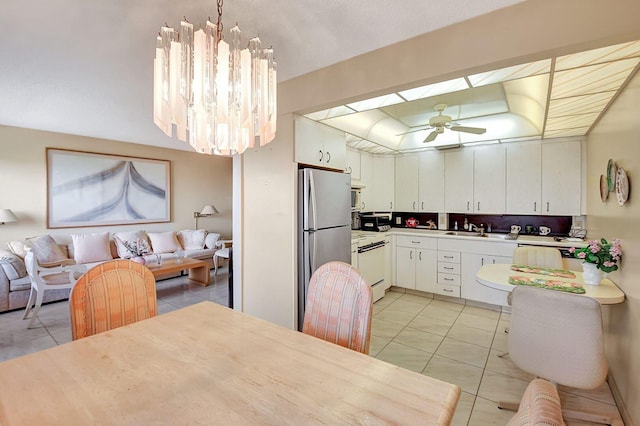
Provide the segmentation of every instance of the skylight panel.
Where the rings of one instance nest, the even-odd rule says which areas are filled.
[[[472,85],[477,87],[502,82],[538,75],[550,72],[551,59],[548,59],[514,66],[472,75],[468,77]]]
[[[557,58],[555,68],[557,71],[562,70],[612,61],[634,57],[640,57],[640,40],[616,45],[559,57]]]
[[[428,85],[416,88],[398,92],[401,96],[409,101],[431,97],[443,94],[462,90],[469,89],[469,86],[463,78],[459,78],[438,83]]]

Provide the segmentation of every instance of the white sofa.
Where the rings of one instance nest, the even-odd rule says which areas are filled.
[[[10,242],[8,250],[0,248],[0,312],[24,308],[28,301],[31,285],[31,281],[27,273],[24,263],[24,248],[17,242]],[[103,259],[93,259],[85,253],[81,254],[76,251],[82,246],[77,237],[81,235],[98,235],[90,233],[82,234],[56,236],[54,239],[63,257],[76,260],[76,263],[85,264],[88,269],[107,260],[120,258],[122,246],[119,254],[118,244],[114,236],[122,233],[108,234],[108,249],[103,249]],[[178,239],[178,248],[187,257],[206,261],[210,268],[213,268],[213,255],[217,249],[217,243],[221,235],[217,233],[211,233],[201,230],[205,233],[203,247],[198,247],[199,241],[184,241],[184,238]],[[157,255],[165,259],[175,257],[175,251],[165,251],[171,248],[165,244],[160,253],[150,253],[143,256],[149,265],[157,262]],[[56,290],[45,292],[44,303],[68,298],[69,290]],[[159,277],[159,279],[169,278],[177,275],[173,274]],[[150,249],[154,248],[151,240]],[[189,248],[184,249],[185,242]],[[163,238],[157,240],[162,243]],[[89,239],[88,244],[93,244]],[[93,261],[83,261],[88,259]]]

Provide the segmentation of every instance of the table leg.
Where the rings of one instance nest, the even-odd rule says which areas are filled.
[[[204,286],[208,286],[210,282],[210,277],[209,268],[206,266],[202,266],[200,267],[190,268],[188,278],[196,284]]]

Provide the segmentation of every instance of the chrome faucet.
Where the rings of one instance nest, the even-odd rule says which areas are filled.
[[[469,223],[468,230],[469,232],[478,231],[478,227],[474,224],[473,223]]]
[[[476,224],[469,223],[468,231],[471,232],[475,231],[479,232],[480,236],[484,236],[484,230],[485,232],[484,225],[485,224],[480,224],[479,226],[475,225]]]

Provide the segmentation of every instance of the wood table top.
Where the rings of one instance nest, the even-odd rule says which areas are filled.
[[[206,267],[207,263],[202,260],[195,259],[189,258],[183,258],[181,263],[174,259],[169,259],[163,260],[159,266],[157,263],[148,263],[146,266],[156,275],[175,272],[192,268],[201,267]]]
[[[581,284],[587,292],[579,296],[585,296],[593,298],[597,300],[602,304],[613,304],[622,303],[625,298],[624,294],[610,279],[603,279],[600,285],[590,285],[584,284],[581,271],[570,271],[575,273],[576,278],[551,277],[542,275],[511,270],[511,264],[488,264],[481,267],[476,276],[476,281],[479,283],[495,289],[506,291],[511,291],[515,286],[509,283],[509,276],[523,276],[531,278],[551,278],[555,280],[566,282],[573,282]]]
[[[452,418],[460,393],[458,386],[407,370],[359,353],[210,302],[198,304],[113,330],[0,363],[0,424],[5,426],[32,424],[63,425],[82,424],[409,424],[447,425]]]

